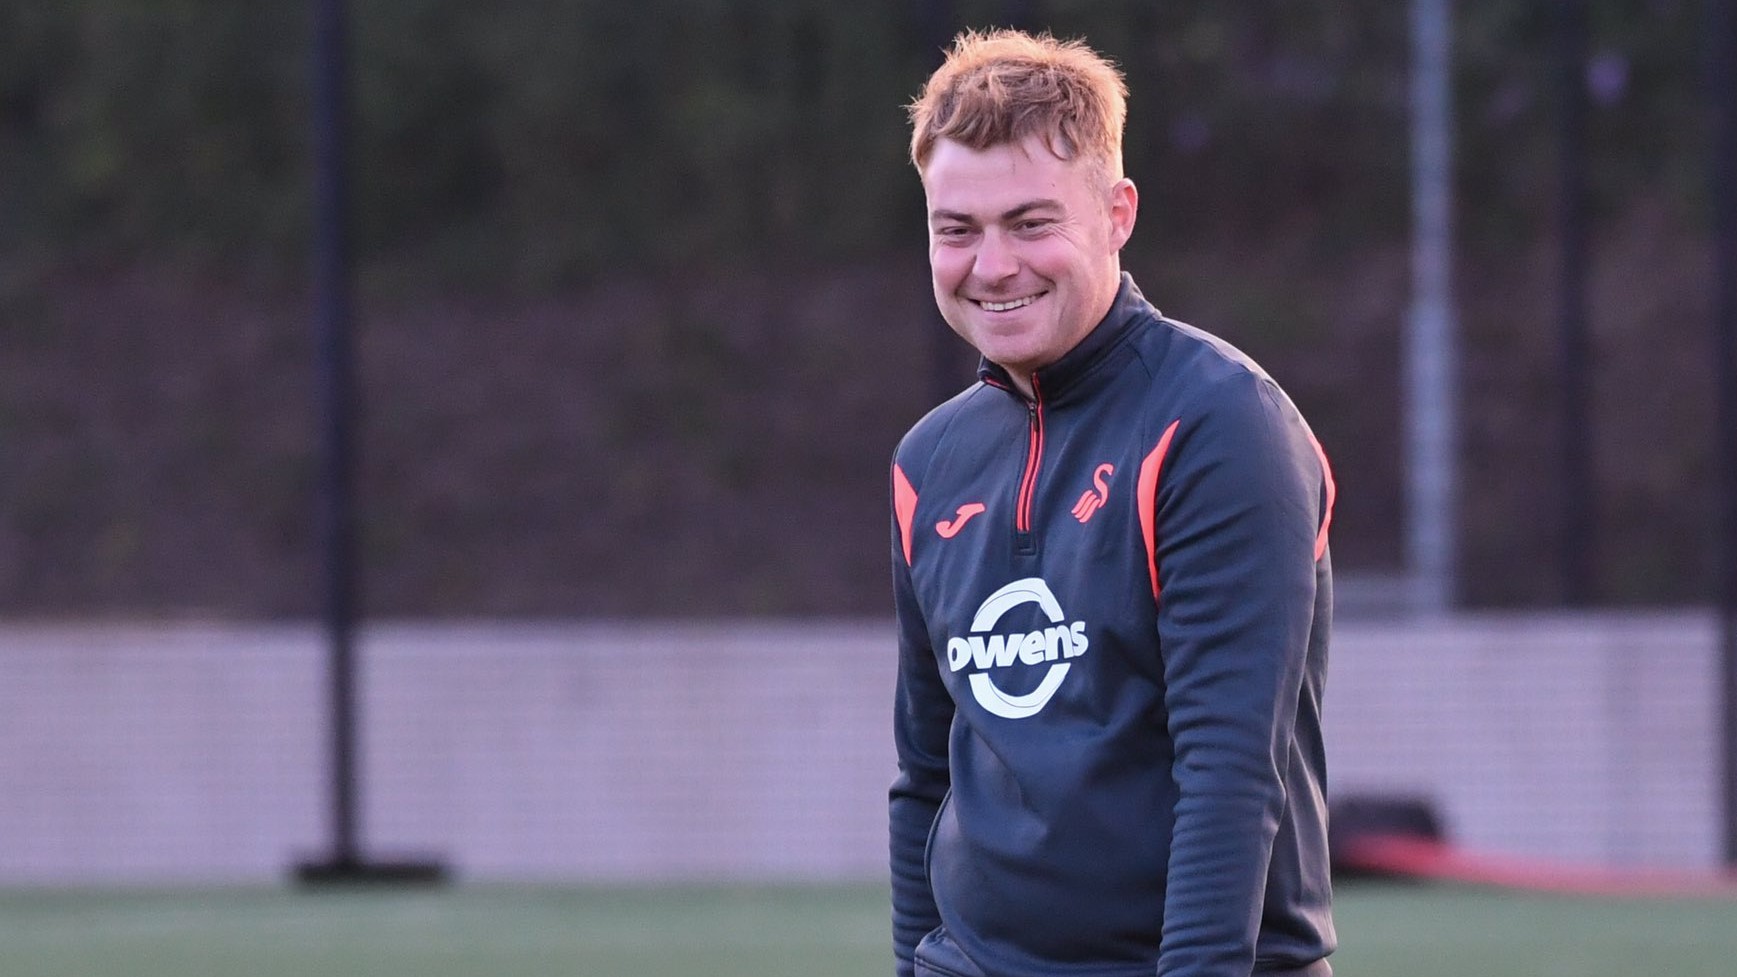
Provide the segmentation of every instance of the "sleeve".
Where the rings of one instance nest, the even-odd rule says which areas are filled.
[[[1315,544],[1320,524],[1323,474],[1309,432],[1292,405],[1263,377],[1244,375],[1222,381],[1196,417],[1183,419],[1156,492],[1156,534],[1158,623],[1170,732],[1175,752],[1173,775],[1178,789],[1158,973],[1163,977],[1250,977],[1271,854],[1285,802],[1284,778],[1316,603]]]
[[[893,732],[899,772],[889,792],[889,811],[892,925],[897,977],[911,977],[914,971],[914,952],[918,941],[941,924],[926,873],[925,852],[931,828],[950,783],[948,763],[948,737],[955,707],[940,677],[939,668],[912,585],[907,545],[910,508],[901,506],[893,527],[893,577],[898,640],[898,666],[895,694]],[[894,467],[895,484],[903,479],[903,473]]]

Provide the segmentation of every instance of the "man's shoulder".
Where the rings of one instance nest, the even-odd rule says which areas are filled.
[[[1151,323],[1140,344],[1140,355],[1155,386],[1180,394],[1183,400],[1196,401],[1243,395],[1257,388],[1270,387],[1276,390],[1277,384],[1266,370],[1248,354],[1223,336],[1154,310]]]
[[[1191,441],[1190,432],[1216,431],[1209,439],[1227,438],[1229,442],[1247,444],[1252,440],[1267,441],[1282,432],[1308,432],[1308,423],[1282,386],[1252,357],[1222,336],[1172,317],[1157,314],[1139,343],[1150,399],[1164,419],[1181,421],[1180,438]]]
[[[997,392],[981,381],[977,381],[930,410],[910,428],[900,440],[895,451],[895,462],[908,472],[924,467],[947,432],[961,422],[967,423],[970,413],[982,403],[983,396]]]

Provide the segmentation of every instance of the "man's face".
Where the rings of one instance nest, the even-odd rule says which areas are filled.
[[[989,360],[1003,366],[1029,395],[1030,373],[1064,356],[1106,315],[1119,286],[1119,251],[1132,232],[1137,204],[1134,186],[1126,178],[1111,184],[1092,163],[1058,158],[1036,137],[978,151],[951,140],[939,140],[922,173],[928,208],[930,257],[935,298],[945,321]]]

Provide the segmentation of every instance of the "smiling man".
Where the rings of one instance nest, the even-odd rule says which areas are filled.
[[[1017,141],[978,148],[947,138],[929,147],[923,177],[929,208],[932,265],[936,300],[947,322],[992,362],[1005,368],[1012,383],[1029,397],[1031,374],[1075,347],[1108,311],[1120,287],[1119,251],[1133,230],[1138,198],[1133,183],[1103,165],[1081,164],[1058,155],[1045,135],[1029,134]]]
[[[894,731],[900,771],[890,793],[893,932],[900,977],[1327,976],[1333,947],[1320,712],[1332,611],[1327,536],[1335,490],[1324,454],[1290,400],[1258,366],[1223,340],[1159,314],[1121,270],[1119,254],[1134,229],[1139,197],[1120,164],[1126,90],[1116,68],[1082,44],[1001,31],[962,34],[912,107],[912,156],[926,192],[934,296],[947,323],[982,353],[979,381],[930,413],[900,441],[892,471],[894,585],[900,651]]]

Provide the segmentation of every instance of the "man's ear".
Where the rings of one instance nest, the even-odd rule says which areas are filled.
[[[1109,215],[1111,223],[1110,243],[1114,249],[1120,250],[1130,238],[1136,222],[1138,207],[1138,192],[1133,182],[1125,177],[1116,181],[1109,190]]]

